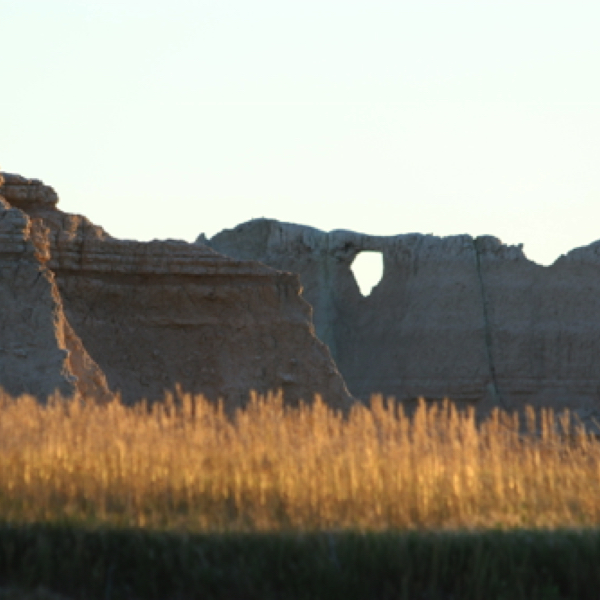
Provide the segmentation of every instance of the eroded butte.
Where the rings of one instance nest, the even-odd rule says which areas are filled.
[[[142,243],[115,239],[83,216],[62,213],[57,207],[58,197],[53,189],[39,181],[4,173],[4,183],[0,188],[0,372],[0,386],[13,395],[29,392],[43,399],[56,391],[68,396],[77,393],[103,399],[118,391],[128,404],[141,399],[160,400],[179,383],[184,392],[201,393],[211,399],[223,398],[226,411],[246,403],[251,389],[261,393],[282,389],[286,402],[311,401],[317,392],[332,406],[347,409],[353,401],[325,345],[315,337],[309,304],[301,297],[298,277],[252,261],[228,258],[203,245],[172,241]]]
[[[376,392],[410,403],[420,396],[433,401],[447,397],[461,405],[475,405],[482,416],[495,407],[520,410],[526,405],[572,409],[589,426],[600,420],[600,306],[600,242],[572,251],[547,268],[527,260],[520,246],[506,246],[494,237],[403,235],[380,237],[345,231],[323,232],[313,228],[264,219],[249,222],[193,244],[171,241],[142,243],[115,239],[84,217],[60,212],[56,191],[39,181],[6,173],[0,195],[0,386],[11,394],[31,393],[43,399],[55,392],[107,399],[118,391],[128,404],[143,398],[158,400],[179,383],[183,390],[225,400],[228,411],[247,402],[249,391],[283,390],[287,402],[310,401],[319,392],[331,406],[349,409],[355,397],[365,401]],[[359,252],[381,252],[384,264],[383,278],[368,297],[362,296],[350,267]]]
[[[314,320],[318,336],[327,344],[352,394],[364,400],[375,391],[409,402],[420,396],[433,400],[447,397],[461,404],[474,404],[484,413],[494,406],[517,410],[527,405],[574,409],[586,423],[600,418],[600,242],[572,251],[549,267],[542,267],[527,259],[520,246],[508,246],[491,236],[475,238],[468,235],[445,237],[415,234],[380,237],[345,231],[324,232],[313,228],[259,218],[220,233],[207,242],[214,249],[237,259],[256,260],[277,269],[298,273],[307,299],[314,308]],[[354,259],[362,251],[382,252],[384,264],[383,278],[368,297],[362,296],[350,267]]]

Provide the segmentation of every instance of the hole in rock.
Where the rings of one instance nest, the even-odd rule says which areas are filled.
[[[383,256],[381,252],[366,251],[358,254],[352,263],[351,268],[362,295],[367,298],[371,293],[372,289],[382,280],[384,267],[383,262]]]

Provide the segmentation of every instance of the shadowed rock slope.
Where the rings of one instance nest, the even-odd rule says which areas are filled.
[[[64,213],[56,208],[58,199],[53,189],[36,181],[4,173],[5,183],[0,192],[6,198],[1,210],[11,215],[11,238],[2,241],[3,278],[0,282],[0,294],[14,299],[15,309],[1,318],[0,347],[17,335],[17,323],[27,332],[28,356],[12,355],[9,362],[0,353],[0,384],[13,394],[28,390],[42,396],[56,389],[63,392],[81,391],[88,378],[81,377],[82,368],[93,364],[112,392],[120,392],[126,402],[161,399],[179,383],[184,391],[204,394],[212,399],[223,398],[227,411],[245,403],[251,389],[261,392],[282,389],[287,402],[310,401],[319,392],[330,405],[346,409],[352,400],[326,346],[315,337],[310,306],[301,298],[298,276],[280,272],[255,262],[228,258],[205,246],[174,241],[144,243],[114,239],[84,217]],[[31,358],[39,353],[65,358],[69,335],[72,339],[71,370],[64,363],[48,364],[41,372]],[[13,271],[24,270],[17,263],[26,260],[31,273],[15,287]],[[38,319],[16,310],[24,298],[29,298]],[[14,362],[22,367],[18,379],[10,375]],[[35,291],[34,285],[43,286],[44,296]],[[22,254],[15,254],[15,243]],[[60,322],[67,334],[61,334]],[[41,272],[43,284],[37,282]]]
[[[451,236],[442,238],[429,235],[411,234],[383,237],[344,231],[324,232],[313,228],[259,218],[218,234],[207,243],[219,252],[239,259],[256,260],[275,268],[299,273],[306,298],[313,306],[317,334],[328,346],[352,394],[363,399],[378,391],[405,401],[421,396],[432,399],[447,397],[459,402],[473,403],[485,409],[497,406],[512,409],[526,405],[574,408],[587,421],[600,415],[600,242],[572,251],[549,267],[539,266],[525,257],[520,246],[506,246],[494,237]],[[362,297],[351,269],[352,261],[362,251],[382,252],[384,263],[384,277],[368,297]]]

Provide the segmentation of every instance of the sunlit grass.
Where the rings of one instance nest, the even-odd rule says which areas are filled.
[[[203,398],[182,395],[152,406],[126,407],[117,402],[102,406],[80,401],[54,401],[43,407],[29,397],[0,399],[0,520],[7,522],[67,522],[205,531],[265,531],[339,529],[379,530],[597,526],[600,522],[600,443],[563,417],[558,424],[549,411],[536,422],[530,411],[529,435],[517,417],[497,412],[487,421],[478,425],[472,412],[460,413],[450,404],[427,406],[422,402],[412,416],[405,416],[402,406],[374,397],[369,408],[357,405],[348,416],[339,415],[320,402],[294,409],[285,407],[281,396],[256,397],[232,419]]]

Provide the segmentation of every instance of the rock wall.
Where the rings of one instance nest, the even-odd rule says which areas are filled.
[[[186,391],[204,394],[212,399],[223,398],[226,410],[231,410],[247,401],[250,389],[260,392],[282,389],[287,402],[310,401],[319,392],[329,404],[339,408],[349,408],[352,400],[326,346],[315,337],[310,306],[301,298],[298,276],[279,272],[258,263],[228,258],[205,246],[175,241],[142,243],[115,239],[83,217],[63,213],[56,208],[57,197],[47,190],[24,190],[22,178],[5,175],[7,181],[2,191],[12,204],[32,219],[31,233],[47,243],[47,267],[54,275],[70,331],[101,369],[112,391],[119,392],[128,404],[143,398],[158,400],[178,384]],[[8,294],[12,289],[8,279],[4,284]]]
[[[98,399],[107,399],[108,389],[104,377],[87,353],[66,320],[53,273],[45,266],[50,256],[45,239],[34,230],[30,219],[23,211],[11,207],[5,197],[0,196],[0,388],[13,395],[29,393],[45,398],[55,393],[70,396],[77,392],[83,392]],[[42,183],[35,181],[28,181],[9,175],[7,184],[14,183],[13,189],[8,185],[0,190],[13,201],[15,196],[25,197]],[[0,174],[0,186],[5,182]]]
[[[529,405],[575,408],[585,421],[600,415],[600,242],[572,251],[549,267],[539,266],[526,258],[520,246],[506,246],[494,237],[473,238],[467,235],[447,237],[413,234],[384,237],[364,235],[347,231],[322,232],[316,229],[259,218],[218,234],[208,242],[213,249],[235,258],[256,260],[278,269],[299,273],[306,299],[314,306],[317,335],[329,345],[333,356],[352,393],[363,400],[376,391],[407,401],[422,396],[431,399],[449,397],[459,403],[476,403],[483,411],[495,406],[511,409]],[[361,295],[350,266],[361,251],[377,251],[383,253],[384,273],[381,281],[367,298]]]

